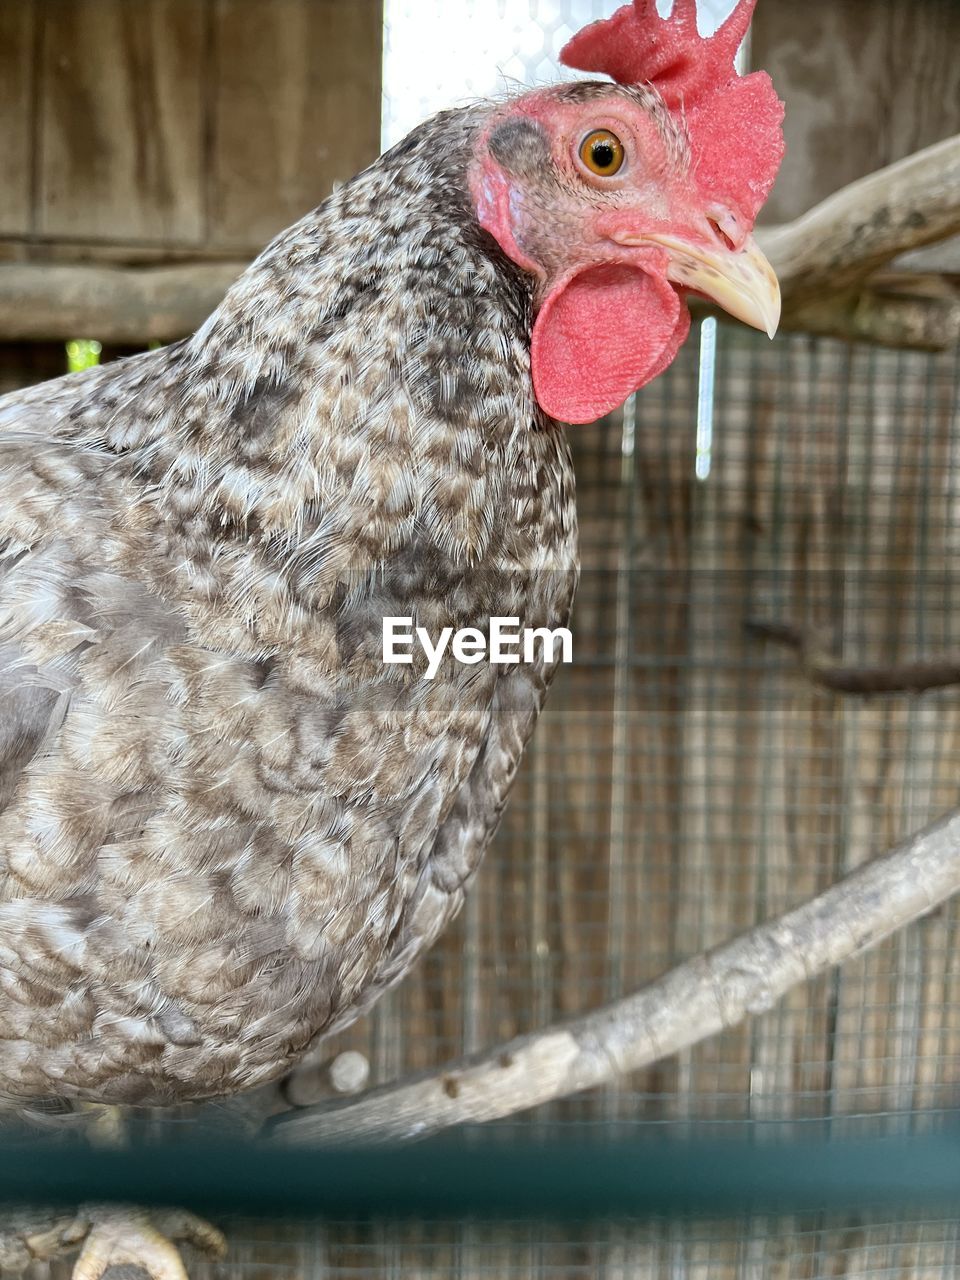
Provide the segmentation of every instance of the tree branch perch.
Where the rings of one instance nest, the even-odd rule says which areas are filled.
[[[745,628],[756,637],[779,644],[797,653],[801,669],[812,683],[836,693],[864,696],[898,693],[917,694],[960,684],[960,657],[948,655],[932,659],[918,660],[883,666],[879,665],[867,666],[841,663],[813,641],[801,629],[793,624],[748,620]]]
[[[784,225],[758,230],[758,240],[777,272],[785,295],[793,301],[825,291],[837,292],[860,281],[901,254],[960,233],[960,135],[955,135],[844,187],[800,217]]]
[[[793,987],[863,952],[940,905],[960,889],[960,814],[958,810],[866,865],[804,905],[674,969],[637,992],[586,1015],[510,1041],[434,1073],[379,1087],[340,1105],[308,1108],[276,1119],[269,1125],[272,1139],[287,1144],[364,1142],[421,1138],[462,1123],[491,1121],[607,1083],[694,1045],[744,1020],[748,1015],[765,1012]]]
[[[783,301],[782,328],[887,346],[937,351],[950,349],[960,342],[960,292],[942,276],[904,271],[875,275],[898,257],[960,234],[960,136],[951,137],[847,186],[789,224],[758,230],[758,239],[780,278]]]
[[[893,348],[933,351],[950,350],[960,342],[960,291],[939,277],[915,277],[905,275],[874,277],[848,292],[812,297],[797,302],[787,299],[781,325],[782,330],[860,341]]]

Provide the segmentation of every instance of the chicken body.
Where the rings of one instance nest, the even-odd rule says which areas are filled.
[[[443,626],[488,628],[491,615],[550,629],[567,622],[577,575],[573,476],[564,435],[534,400],[528,363],[533,283],[478,226],[467,197],[466,164],[485,109],[477,107],[436,117],[270,245],[191,340],[0,399],[0,1099],[13,1104],[54,1097],[151,1104],[181,1102],[249,1088],[285,1072],[318,1036],[347,1024],[402,975],[453,915],[491,837],[553,671],[553,663],[463,665],[448,656],[434,680],[423,679],[424,667],[384,664],[383,617],[408,617],[435,636]]]
[[[267,248],[196,335],[169,348],[0,399],[0,1106],[59,1113],[70,1101],[169,1104],[239,1092],[284,1073],[317,1038],[349,1023],[405,972],[455,913],[492,835],[555,667],[545,648],[520,664],[461,663],[449,652],[432,680],[421,652],[409,666],[384,662],[384,620],[406,618],[435,638],[447,627],[488,633],[493,616],[549,631],[568,623],[577,573],[573,474],[561,426],[599,419],[669,366],[689,331],[688,293],[696,292],[772,335],[780,312],[777,280],[750,233],[783,154],[781,105],[764,72],[740,79],[733,62],[755,0],[742,0],[714,37],[699,38],[695,0],[677,0],[667,20],[650,0],[637,0],[573,38],[563,57],[617,81],[556,85],[435,117]],[[219,1256],[224,1238],[192,1216],[82,1206],[48,1221],[17,1213],[0,1219],[0,1267],[21,1267],[83,1243],[74,1277],[91,1280],[136,1259],[158,1280],[186,1280],[172,1237]]]

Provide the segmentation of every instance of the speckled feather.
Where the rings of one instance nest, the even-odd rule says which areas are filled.
[[[490,615],[518,616],[526,627],[566,623],[577,576],[573,479],[564,433],[537,408],[529,375],[530,283],[475,223],[464,178],[471,147],[491,108],[481,105],[436,117],[270,245],[191,340],[0,399],[0,1096],[12,1104],[53,1097],[164,1104],[230,1093],[283,1074],[318,1037],[350,1022],[405,973],[455,913],[492,835],[552,674],[551,666],[466,666],[447,659],[436,679],[381,661],[382,617],[407,614],[435,634],[443,625],[487,627]]]

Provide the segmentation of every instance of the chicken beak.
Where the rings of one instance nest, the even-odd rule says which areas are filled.
[[[644,236],[616,238],[620,244],[638,246],[655,244],[666,250],[669,256],[667,278],[674,284],[694,291],[715,303],[733,317],[774,337],[780,320],[781,298],[778,280],[769,262],[752,237],[748,237],[740,250],[721,248],[714,249],[667,235],[650,234]]]

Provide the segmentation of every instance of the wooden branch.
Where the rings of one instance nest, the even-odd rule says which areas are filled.
[[[859,666],[840,663],[817,648],[800,628],[793,625],[750,620],[745,626],[749,632],[763,639],[772,641],[797,652],[803,672],[812,683],[838,693],[863,696],[897,693],[915,694],[960,684],[960,658],[948,656],[936,659],[916,661],[886,666]]]
[[[788,224],[758,230],[758,240],[777,272],[786,304],[824,291],[841,292],[901,254],[944,239],[960,231],[960,134],[927,148],[851,184]]]
[[[960,342],[960,291],[939,277],[905,275],[894,277],[875,277],[848,293],[822,295],[786,304],[781,329],[865,342],[896,348],[932,351],[950,350]]]
[[[153,340],[166,341],[192,333],[217,306],[229,286],[245,268],[246,263],[225,261],[162,267],[114,267],[82,264],[0,263],[0,341],[41,341],[85,337],[116,344],[145,344]]]
[[[960,290],[939,276],[921,276],[906,272],[896,275],[882,274],[844,292],[805,296],[798,300],[786,297],[780,325],[780,332],[800,332],[903,349],[941,351],[953,349],[960,341]],[[733,323],[721,309],[698,299],[692,299],[691,308],[695,316],[713,315],[720,320]]]
[[[960,136],[954,136],[849,185],[791,223],[758,231],[758,238],[779,276],[783,298],[782,328],[893,347],[936,351],[950,349],[960,342],[960,293],[939,276],[902,271],[893,277],[873,274],[895,259],[916,260],[916,251],[960,233]]]
[[[891,263],[891,268],[897,271],[926,274],[947,275],[960,277],[960,236],[955,236],[918,249],[914,249],[896,257]]]
[[[421,1138],[461,1123],[495,1120],[565,1096],[613,1082],[626,1073],[641,1069],[771,1008],[789,989],[863,952],[938,906],[960,890],[960,814],[958,810],[855,872],[808,903],[716,949],[684,963],[641,990],[589,1014],[513,1040],[429,1074],[381,1087],[342,1105],[310,1108],[274,1119],[268,1131],[274,1140],[287,1144],[344,1143]]]

